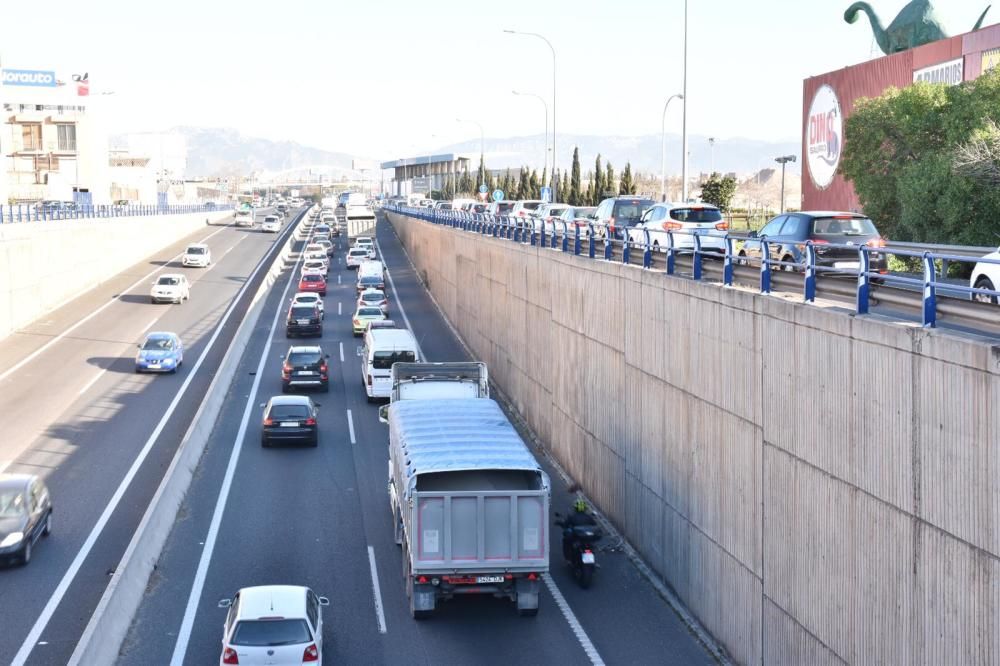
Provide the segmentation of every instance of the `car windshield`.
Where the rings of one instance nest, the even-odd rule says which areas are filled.
[[[276,420],[299,419],[308,419],[310,415],[308,406],[303,404],[278,404],[272,406],[269,413],[269,417]]]
[[[319,295],[315,294],[303,294],[295,296],[295,303],[297,304],[310,305],[322,302],[321,301]]]
[[[279,219],[275,216],[269,216],[265,217],[265,222],[275,222]]]
[[[583,217],[591,217],[594,213],[596,211],[596,207],[582,207],[574,209],[573,215],[578,218]]]
[[[566,209],[566,207],[549,207],[545,213],[550,216],[558,216],[562,214]]]
[[[294,306],[291,310],[290,316],[297,318],[308,318],[315,315],[315,308],[312,306]]]
[[[289,353],[288,363],[295,365],[300,365],[317,364],[321,362],[322,358],[322,354],[317,351],[304,352],[302,351]]]
[[[416,358],[414,351],[403,351],[381,352],[376,351],[373,355],[372,366],[375,369],[390,369],[393,363],[400,362],[411,363],[415,362]]]
[[[205,254],[206,248],[200,247],[189,247],[187,250],[187,254],[192,255],[200,255]]]
[[[384,295],[380,293],[364,293],[361,297],[362,300],[368,303],[379,303],[384,299]]]
[[[700,223],[719,222],[724,218],[718,209],[710,208],[677,208],[670,211],[670,217],[674,220],[687,223]]]
[[[877,235],[878,232],[873,222],[867,218],[844,218],[830,217],[828,218],[816,218],[813,222],[813,233],[818,236],[864,236]]]
[[[304,619],[282,619],[280,620],[266,620],[242,621],[238,623],[230,641],[231,645],[250,646],[279,646],[300,644],[311,642],[312,638],[307,624]]]
[[[180,284],[180,279],[175,277],[159,277],[157,284],[160,285],[171,286],[175,286]]]
[[[614,207],[614,216],[617,221],[638,221],[642,214],[652,206],[654,202],[647,200],[629,200],[617,202]]]
[[[370,307],[363,307],[358,309],[357,316],[362,317],[381,317],[382,313],[380,308]]]
[[[322,277],[318,275],[312,274],[314,275],[306,275],[302,277],[302,281],[307,282],[318,282],[322,281]]]
[[[172,350],[174,347],[173,339],[159,337],[157,338],[148,338],[144,343],[142,347],[143,350],[154,351],[161,351]]]
[[[7,518],[14,518],[22,516],[25,511],[24,499],[22,493],[15,491],[5,490],[0,492],[0,517]]]
[[[543,202],[531,201],[527,201],[522,203],[522,208],[526,210],[536,210]]]

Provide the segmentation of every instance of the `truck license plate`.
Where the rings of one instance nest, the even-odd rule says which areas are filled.
[[[504,578],[501,574],[496,576],[478,576],[475,581],[480,584],[493,583],[500,583],[504,582]]]

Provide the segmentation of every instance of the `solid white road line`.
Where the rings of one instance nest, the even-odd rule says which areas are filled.
[[[237,465],[242,449],[251,414],[254,410],[256,398],[266,361],[269,355],[275,331],[285,304],[286,298],[301,260],[301,254],[293,267],[281,296],[278,301],[266,341],[257,366],[251,390],[248,397],[217,500],[189,596],[171,660],[171,666],[182,666],[186,653],[199,601],[201,597],[215,545]]]
[[[341,363],[345,362],[344,353],[344,349],[343,342],[339,342],[339,354]]]
[[[105,368],[100,371],[79,391],[77,395],[82,395],[88,391],[108,370],[110,368]]]
[[[350,440],[352,444],[356,444],[355,432],[354,427],[351,409],[347,409],[347,416],[349,431]]]
[[[140,335],[146,333],[152,326],[156,324],[160,317],[156,317],[145,327],[140,331]]]
[[[548,573],[543,573],[542,578],[582,648],[595,666],[605,666],[603,661],[590,639],[554,581]],[[387,276],[400,312],[407,327],[416,336],[405,313],[394,284],[391,273],[387,267]],[[442,318],[445,324],[449,326],[460,343],[464,345],[459,334],[442,313]],[[382,253],[376,236],[375,243],[381,257]],[[422,360],[426,360],[423,354],[418,345],[418,351]],[[416,271],[411,260],[410,265]],[[466,345],[466,351],[471,352]],[[433,299],[428,290],[428,295]]]
[[[4,460],[0,461],[0,473],[2,473],[12,464],[13,460]]]
[[[26,662],[41,635],[74,579],[140,468],[210,352],[241,297],[257,273],[270,259],[271,253],[270,249],[259,262],[234,298],[214,331],[205,348],[139,453],[106,506],[80,549],[36,620],[11,663],[11,666],[23,666]]]
[[[392,272],[388,268],[384,262],[383,262],[390,287],[393,293],[396,306],[400,313],[406,326],[414,337],[421,362],[427,360],[417,339],[416,333],[413,329],[407,316],[401,300],[398,295],[392,276]],[[379,256],[384,257],[376,235],[375,242]]]
[[[156,268],[120,292],[119,296],[113,298],[50,340],[7,370],[0,374],[0,381],[2,381],[38,356],[56,343],[61,340],[114,303],[118,301],[120,296],[127,293],[157,273],[163,270],[165,265]],[[231,225],[227,225],[208,236],[200,242],[205,242]],[[57,305],[53,310],[58,309],[80,295],[78,295]],[[167,263],[172,263],[184,255],[181,253],[170,259]]]
[[[373,546],[367,546],[371,574],[375,607],[380,634],[386,634],[387,632],[379,581]]]
[[[604,666],[603,660],[588,636],[550,575],[548,572],[542,574],[542,578],[556,603],[584,651],[594,666]]]

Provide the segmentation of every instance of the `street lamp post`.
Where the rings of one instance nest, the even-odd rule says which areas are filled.
[[[544,141],[545,145],[543,155],[543,170],[547,170],[548,160],[548,106],[544,98],[539,95],[531,93],[523,93],[513,90],[511,94],[518,96],[528,96],[536,98],[542,103],[545,115],[545,128]]]
[[[687,123],[687,65],[688,43],[688,2],[685,0],[684,7],[683,69],[682,104],[683,111],[682,130],[682,194],[683,202],[687,203],[688,197],[688,146]]]
[[[787,155],[775,158],[775,161],[781,165],[782,169],[781,194],[781,200],[780,211],[782,214],[785,210],[785,164],[789,162],[795,163],[797,159],[795,155]]]
[[[716,141],[715,137],[709,137],[708,141],[710,148],[710,176],[715,173],[714,166],[714,146]]]
[[[484,167],[484,171],[480,174],[481,178],[480,186],[481,185],[485,184],[486,175],[485,174],[484,151],[484,128],[478,121],[458,118],[457,117],[456,122],[465,122],[475,124],[480,129],[481,141],[481,163]]]
[[[557,158],[556,133],[556,53],[554,48],[550,41],[540,34],[531,32],[525,32],[510,30],[504,30],[505,33],[522,35],[535,37],[545,42],[548,46],[552,54],[553,70],[552,120],[552,192],[554,201],[558,201],[558,181],[556,180]]]
[[[666,100],[661,118],[661,201],[666,201],[665,182],[665,116],[671,101],[676,98],[684,99],[682,94],[674,94]]]

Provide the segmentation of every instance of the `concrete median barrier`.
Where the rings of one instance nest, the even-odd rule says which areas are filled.
[[[240,361],[263,310],[270,288],[290,265],[294,265],[293,245],[306,239],[300,222],[292,232],[273,261],[254,295],[198,410],[171,462],[103,596],[95,610],[70,660],[70,665],[113,664],[117,659],[119,650],[142,599],[151,574],[169,535],[216,422]]]
[[[122,218],[66,220],[0,225],[0,340],[48,312],[92,288],[165,247],[210,224],[223,222],[231,217],[230,211],[211,211],[206,212]]]

